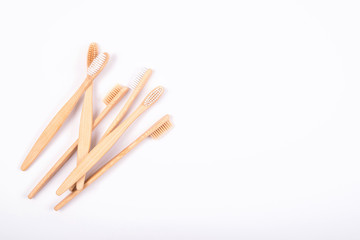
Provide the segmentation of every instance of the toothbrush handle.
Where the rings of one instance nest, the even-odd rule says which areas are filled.
[[[77,165],[79,165],[81,161],[82,158],[90,151],[93,119],[93,85],[92,83],[86,91],[85,90],[84,101],[81,116],[79,134],[79,139],[77,157]],[[76,187],[79,191],[83,188],[85,180],[85,175],[76,183]]]
[[[88,76],[79,88],[75,93],[66,103],[54,117],[42,133],[35,143],[22,164],[21,170],[25,171],[31,165],[57,132],[71,112],[80,99],[85,90],[89,87],[92,82],[93,78]]]

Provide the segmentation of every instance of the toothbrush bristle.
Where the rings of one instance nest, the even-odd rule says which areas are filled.
[[[96,74],[103,66],[107,59],[107,55],[104,53],[102,53],[96,57],[92,62],[88,68],[88,75],[92,76]]]
[[[89,46],[87,60],[87,66],[89,67],[95,58],[97,57],[98,53],[98,47],[97,43],[91,43]]]
[[[108,105],[114,101],[115,101],[119,100],[117,99],[123,96],[121,95],[124,95],[122,89],[123,91],[125,87],[124,87],[119,84],[118,84],[109,92],[108,93],[103,100],[103,102],[107,105]]]
[[[169,120],[164,123],[158,128],[153,132],[150,135],[151,138],[156,139],[160,138],[162,136],[172,128],[173,126],[170,120]]]
[[[141,84],[141,80],[146,72],[147,72],[148,68],[144,68],[146,67],[142,68],[141,70],[132,81],[129,82],[129,87],[132,91],[133,90],[139,85],[140,82]]]
[[[146,97],[143,102],[144,107],[145,106],[149,106],[156,102],[160,97],[163,93],[164,92],[164,88],[160,86],[156,88],[151,91]]]

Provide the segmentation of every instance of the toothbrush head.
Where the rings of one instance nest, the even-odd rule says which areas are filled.
[[[163,117],[152,126],[149,130],[150,134],[149,136],[154,139],[158,139],[171,129],[173,126],[170,120],[170,116],[168,115],[166,115]]]
[[[136,76],[133,80],[129,82],[129,88],[132,90],[136,90],[134,89],[138,88],[142,89],[143,87],[146,83],[150,77],[152,73],[152,70],[147,68],[143,68]]]
[[[119,84],[117,84],[117,85],[113,87],[111,91],[109,92],[108,93],[103,100],[103,102],[107,105],[115,104],[128,92],[128,88]]]
[[[152,105],[156,102],[158,101],[158,100],[164,92],[164,88],[162,86],[158,86],[149,93],[145,98],[142,103],[142,105],[146,107],[150,107]]]
[[[109,58],[109,57],[108,53],[101,53],[94,59],[88,68],[87,73],[90,76],[94,78],[100,73],[107,63]]]
[[[87,62],[87,63],[88,68],[96,57],[97,57],[98,53],[98,47],[97,43],[94,42],[90,44],[88,49]]]

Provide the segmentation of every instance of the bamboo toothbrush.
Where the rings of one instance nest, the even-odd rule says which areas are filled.
[[[108,53],[102,53],[94,59],[94,60],[87,70],[87,74],[86,78],[82,84],[72,97],[65,104],[50,122],[35,143],[22,164],[21,169],[24,171],[31,165],[57,132],[72,111],[84,92],[91,84],[96,77],[103,69],[107,63],[109,58]]]
[[[67,150],[57,162],[53,166],[46,174],[31,192],[28,196],[29,199],[33,198],[46,184],[59,170],[70,158],[77,148],[79,140],[78,138]],[[93,126],[94,130],[97,126],[107,115],[116,105],[124,96],[128,92],[128,88],[117,84],[106,96],[103,101],[106,105],[106,106],[94,121]]]
[[[68,189],[93,167],[105,154],[116,142],[126,130],[139,116],[153,105],[160,97],[164,91],[163,87],[159,86],[150,92],[136,110],[126,119],[110,133],[104,138],[82,159],[80,164],[74,169],[61,185],[56,192],[59,196],[63,193]]]
[[[90,151],[93,120],[93,84],[92,82],[85,92],[84,96],[84,100],[81,114],[79,132],[79,139],[77,155],[77,164],[79,164],[81,159]],[[88,67],[92,64],[91,63],[98,53],[98,47],[96,43],[91,43],[89,47],[88,54],[88,59],[87,63]],[[85,175],[76,183],[76,188],[80,190],[82,189],[85,181]]]
[[[133,149],[145,139],[149,136],[154,139],[157,139],[168,131],[172,126],[169,115],[165,115],[145,132],[129,145],[124,149],[117,155],[98,170],[86,181],[83,189],[87,188],[91,184],[95,181],[108,170],[113,166],[129,152]],[[63,199],[60,203],[55,206],[56,211],[60,209],[64,206],[75,197],[83,191],[79,190],[76,190]]]
[[[82,156],[87,154],[90,149],[91,143],[91,138],[93,121],[92,104],[93,86],[93,82],[85,92],[83,107],[82,111],[81,116],[79,131],[79,138],[77,160],[79,160]],[[89,67],[94,58],[98,55],[98,45],[95,43],[91,43],[88,50],[87,65]],[[79,180],[77,184],[73,186],[73,188],[78,187],[80,190],[83,186],[82,182],[83,183],[85,179],[83,181]]]
[[[126,102],[124,106],[105,132],[103,136],[100,140],[101,140],[109,134],[122,120],[125,116],[131,106],[136,98],[144,87],[148,80],[151,76],[152,74],[152,70],[147,68],[143,68],[142,70],[132,82],[130,82],[129,86],[132,91],[131,95],[130,96]]]

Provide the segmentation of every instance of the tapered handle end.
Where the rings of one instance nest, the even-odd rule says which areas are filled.
[[[28,160],[30,159],[26,158],[22,164],[20,169],[23,171],[26,171],[29,167],[31,164],[33,162]]]
[[[62,195],[65,191],[61,189],[61,185],[60,187],[56,192],[56,193],[58,196]]]

